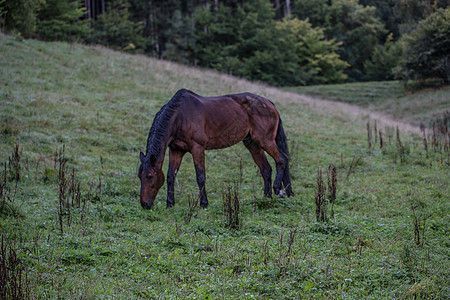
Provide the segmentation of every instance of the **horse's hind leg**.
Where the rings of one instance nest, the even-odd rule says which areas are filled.
[[[274,192],[276,195],[281,196],[283,195],[282,188],[282,182],[285,177],[285,173],[288,160],[285,155],[284,155],[279,151],[277,146],[275,142],[268,142],[261,147],[275,160],[276,166],[276,174],[273,186]],[[287,184],[287,180],[285,180],[285,184]]]
[[[272,169],[264,153],[264,150],[256,142],[252,140],[250,136],[249,136],[243,140],[244,146],[248,149],[251,154],[254,161],[257,165],[263,178],[264,182],[264,197],[272,197],[271,188],[271,181]]]
[[[287,162],[286,165],[283,176],[282,181],[285,188],[286,193],[288,197],[293,196],[294,196],[294,194],[292,190],[291,179],[290,180],[289,166],[289,162]]]

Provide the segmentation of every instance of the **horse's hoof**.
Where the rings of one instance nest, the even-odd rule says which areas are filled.
[[[286,197],[286,193],[282,190],[281,189],[277,195],[278,197],[282,198]]]

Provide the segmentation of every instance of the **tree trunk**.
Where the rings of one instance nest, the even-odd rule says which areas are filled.
[[[286,17],[290,15],[291,13],[290,0],[286,0],[284,12],[284,17]]]
[[[92,15],[91,14],[91,5],[90,0],[85,0],[85,5],[87,12],[86,17],[89,19],[91,19]]]

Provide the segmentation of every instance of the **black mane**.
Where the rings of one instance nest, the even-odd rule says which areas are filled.
[[[145,159],[148,163],[152,155],[156,160],[161,153],[162,149],[161,144],[163,141],[164,135],[167,128],[170,120],[176,110],[179,106],[182,99],[189,91],[185,89],[179,89],[169,102],[162,107],[156,115],[151,126],[148,138]]]

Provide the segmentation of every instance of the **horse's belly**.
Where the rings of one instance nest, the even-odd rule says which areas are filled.
[[[211,149],[220,149],[224,148],[229,147],[240,142],[248,135],[249,129],[238,122],[235,123],[228,126],[229,127],[222,128],[215,134],[210,136],[207,142],[206,149],[210,150]]]

